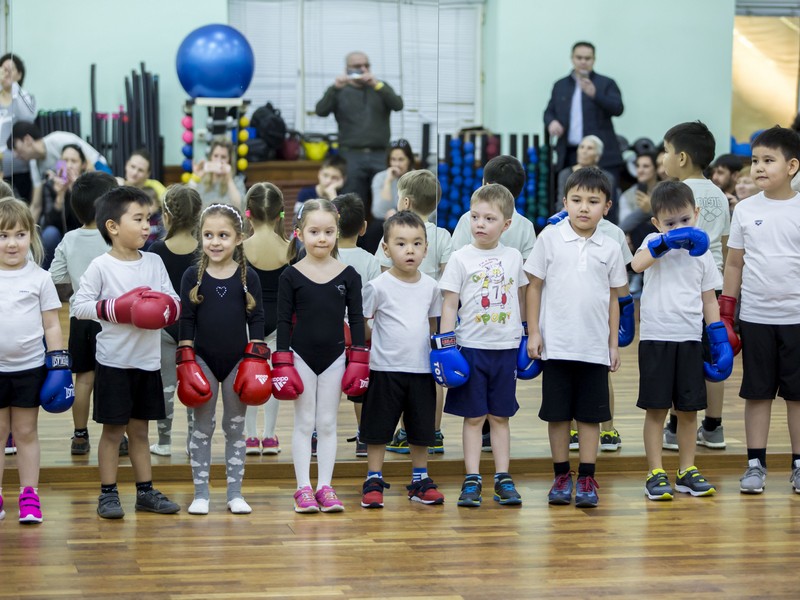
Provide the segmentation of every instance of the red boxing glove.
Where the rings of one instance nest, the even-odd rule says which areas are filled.
[[[740,339],[735,332],[734,327],[734,318],[737,302],[736,298],[724,295],[720,295],[718,299],[720,315],[721,319],[725,326],[729,342],[733,350],[735,357],[741,350],[742,344]]]
[[[196,361],[194,349],[190,346],[179,346],[176,351],[177,393],[179,400],[188,407],[193,408],[209,401],[212,396],[210,385],[202,370]]]
[[[131,313],[133,305],[139,300],[144,292],[152,290],[147,286],[140,286],[129,291],[115,299],[105,299],[97,302],[96,307],[96,314],[99,319],[114,323],[129,324],[133,321]]]
[[[365,394],[369,383],[369,349],[362,347],[352,347],[347,352],[348,363],[342,381],[342,391],[349,396],[356,397]]]
[[[271,378],[273,396],[279,400],[295,400],[304,390],[303,382],[294,366],[293,355],[292,351],[273,352],[272,359],[272,366],[273,366]]]
[[[244,357],[239,366],[233,386],[234,391],[238,394],[241,402],[248,405],[257,406],[267,402],[272,392],[271,374],[269,363],[270,351],[265,342],[249,342],[245,349]]]
[[[132,324],[139,328],[151,330],[161,329],[175,323],[180,315],[180,304],[170,295],[153,290],[143,292],[138,300],[131,306]]]

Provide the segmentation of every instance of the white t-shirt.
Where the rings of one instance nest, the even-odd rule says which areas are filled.
[[[180,299],[173,289],[166,269],[160,256],[145,251],[137,261],[121,261],[107,253],[93,259],[80,281],[79,288],[75,295],[73,306],[75,316],[80,319],[97,320],[96,305],[98,300],[116,298],[137,287],[144,286],[168,294],[180,303]],[[160,331],[141,329],[132,325],[100,321],[103,330],[98,334],[96,357],[98,362],[105,366],[123,369],[135,368],[150,371],[160,370]]]
[[[452,253],[453,248],[451,235],[447,230],[437,226],[433,223],[429,222],[425,222],[428,251],[419,268],[421,272],[437,280],[441,277],[440,265],[448,262]],[[383,237],[375,253],[381,267],[388,269],[392,267],[392,262],[390,258],[386,256],[382,246],[383,242]]]
[[[416,373],[430,373],[430,331],[429,318],[441,316],[442,298],[436,280],[420,272],[420,280],[412,284],[402,281],[385,271],[377,278],[367,283],[363,290],[365,318],[374,318],[370,357],[370,368],[377,371]]]
[[[536,236],[533,224],[525,217],[514,210],[510,228],[501,234],[500,243],[508,247],[516,248],[521,254],[523,259],[527,259],[536,241]],[[457,250],[471,244],[473,240],[471,232],[470,213],[466,212],[459,220],[452,237],[452,250]]]
[[[609,365],[609,312],[610,288],[621,287],[628,283],[620,245],[602,233],[598,228],[590,238],[582,238],[565,220],[566,226],[558,226],[544,230],[540,235],[531,255],[524,265],[524,270],[534,276],[544,280],[539,319],[539,324],[543,339],[542,359],[557,359]]]
[[[676,249],[668,252],[660,258],[650,267],[644,271],[644,285],[641,298],[640,323],[640,340],[675,341],[700,341],[702,336],[703,305],[702,292],[714,290],[722,285],[722,279],[710,250],[699,257],[691,257],[688,250]],[[649,252],[648,245],[649,240],[658,237],[660,233],[651,233],[644,240],[638,251]]]
[[[528,284],[527,277],[522,269],[522,256],[516,248],[509,248],[499,243],[494,249],[482,250],[470,244],[452,253],[439,283],[440,290],[458,292],[461,305],[458,312],[459,321],[455,329],[458,344],[471,348],[500,350],[518,348],[521,338],[522,330],[518,289]]]
[[[361,277],[362,283],[362,288],[370,281],[378,277],[381,273],[380,266],[374,255],[359,247],[354,248],[339,248],[339,260],[346,265],[352,266]]]
[[[109,247],[97,229],[85,229],[81,228],[67,232],[55,250],[54,257],[49,270],[55,284],[71,282],[73,287],[73,294],[70,298],[70,317],[74,317],[74,305],[75,294],[79,288],[80,280],[91,262],[97,257],[108,252]]]
[[[709,237],[710,243],[709,248],[713,256],[718,269],[722,274],[723,268],[723,259],[721,238],[730,234],[730,209],[728,200],[724,193],[709,179],[687,179],[682,182],[691,188],[694,196],[696,205],[701,208],[696,226],[706,231]]]
[[[735,206],[728,247],[744,250],[744,263],[740,302],[740,320],[763,324],[800,324],[800,193],[788,200],[770,200],[762,192]]]
[[[633,256],[630,250],[625,234],[622,229],[613,223],[603,218],[598,222],[597,229],[607,237],[619,244],[622,252],[623,260],[625,265],[629,264],[632,260]],[[555,226],[569,226],[568,219],[564,219]]]
[[[2,289],[0,296],[0,328],[3,332],[0,336],[0,372],[13,372],[36,368],[44,365],[45,349],[43,340],[44,332],[41,312],[61,308],[61,303],[49,274],[29,259],[23,268],[12,270],[0,270],[0,285]]]
[[[43,137],[46,152],[46,156],[42,160],[36,161],[31,161],[37,168],[31,168],[31,177],[33,185],[39,185],[46,177],[46,172],[54,168],[58,160],[60,160],[64,145],[72,144],[77,145],[82,149],[88,164],[93,167],[98,161],[106,163],[106,159],[97,150],[76,134],[64,131],[56,131]]]

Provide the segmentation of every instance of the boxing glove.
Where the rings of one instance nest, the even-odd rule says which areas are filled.
[[[233,387],[234,391],[238,394],[241,402],[248,405],[258,406],[267,402],[272,392],[271,373],[269,362],[270,351],[265,342],[249,342],[245,349],[243,359],[239,365]]]
[[[357,397],[366,393],[369,382],[369,350],[364,347],[352,347],[347,352],[347,357],[348,363],[342,381],[342,390],[347,396]]]
[[[458,349],[454,332],[442,333],[431,337],[430,367],[434,378],[439,385],[450,388],[462,385],[469,379],[469,364]]]
[[[522,321],[523,333],[518,351],[517,362],[517,378],[523,380],[528,380],[536,378],[541,372],[541,359],[531,359],[528,354],[527,346],[528,342],[528,331],[527,322]]]
[[[140,286],[127,292],[115,299],[106,299],[98,301],[96,305],[96,314],[99,319],[114,323],[129,324],[132,322],[131,310],[134,303],[139,300],[144,292],[152,290],[147,286]]]
[[[71,369],[72,363],[70,353],[64,350],[46,352],[45,363],[48,372],[39,394],[42,408],[51,413],[60,413],[70,409],[74,401],[74,387]]]
[[[350,328],[348,322],[344,321],[344,342],[346,350],[352,346],[352,338]]]
[[[134,302],[131,308],[131,321],[134,326],[144,329],[155,330],[166,327],[176,322],[180,315],[180,303],[171,296],[161,292],[149,290],[142,293],[139,299]]]
[[[547,225],[556,225],[568,217],[568,212],[565,210],[563,210],[551,216],[547,220]]]
[[[728,340],[728,336],[725,324],[721,321],[709,324],[706,328],[709,341],[712,363],[704,362],[704,373],[707,380],[713,382],[722,382],[730,376],[732,371],[734,354],[731,345]]]
[[[682,228],[674,229],[655,237],[648,242],[648,247],[653,258],[659,258],[672,249],[686,249],[692,257],[702,256],[708,250],[709,244],[709,239],[707,234],[704,230],[693,227],[684,227]]]
[[[618,343],[619,347],[625,347],[631,344],[635,335],[634,302],[630,294],[626,296],[618,298],[620,312],[618,336]]]
[[[734,319],[737,303],[737,299],[726,295],[719,295],[718,300],[721,321],[724,323],[728,339],[735,356],[741,351],[742,344],[740,339],[734,329]]]
[[[204,373],[196,361],[195,354],[193,347],[184,345],[177,348],[176,353],[177,391],[178,399],[186,406],[192,408],[201,405],[211,399],[212,393],[210,385]]]
[[[292,351],[280,351],[272,354],[272,372],[271,379],[273,396],[279,400],[295,400],[304,390],[303,382],[294,366],[293,355]]]

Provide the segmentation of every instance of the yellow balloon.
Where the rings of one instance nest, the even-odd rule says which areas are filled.
[[[191,176],[191,173],[187,172],[183,172],[181,175],[181,180],[183,184],[187,184],[190,180]]]
[[[243,116],[239,119],[239,123],[240,127],[244,128],[249,126],[250,121],[249,121],[248,117],[244,116]]]
[[[244,142],[248,140],[249,138],[249,132],[245,129],[240,129],[238,135],[238,139],[240,142]]]
[[[246,157],[247,154],[249,150],[248,145],[243,143],[238,146],[237,151],[238,155],[241,157]]]
[[[248,163],[247,159],[243,158],[240,158],[237,162],[237,169],[240,171],[244,171],[248,168]]]

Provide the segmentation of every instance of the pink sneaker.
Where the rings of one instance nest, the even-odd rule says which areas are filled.
[[[320,507],[315,498],[312,488],[309,485],[295,491],[294,498],[295,507],[294,510],[298,513],[316,513],[320,511]]]
[[[315,499],[319,506],[319,510],[323,512],[340,512],[344,511],[344,507],[342,503],[338,498],[334,489],[329,486],[323,486],[315,493]]]
[[[261,443],[262,443],[262,453],[268,455],[276,455],[281,452],[279,441],[277,436],[269,438],[264,438]]]
[[[245,442],[246,446],[246,454],[251,455],[260,454],[261,452],[259,439],[256,437],[248,437]]]
[[[39,498],[32,487],[25,487],[19,497],[19,521],[22,523],[41,523],[43,520]]]
[[[0,496],[0,520],[4,519],[5,515],[5,511],[3,509],[3,499],[1,494]]]

